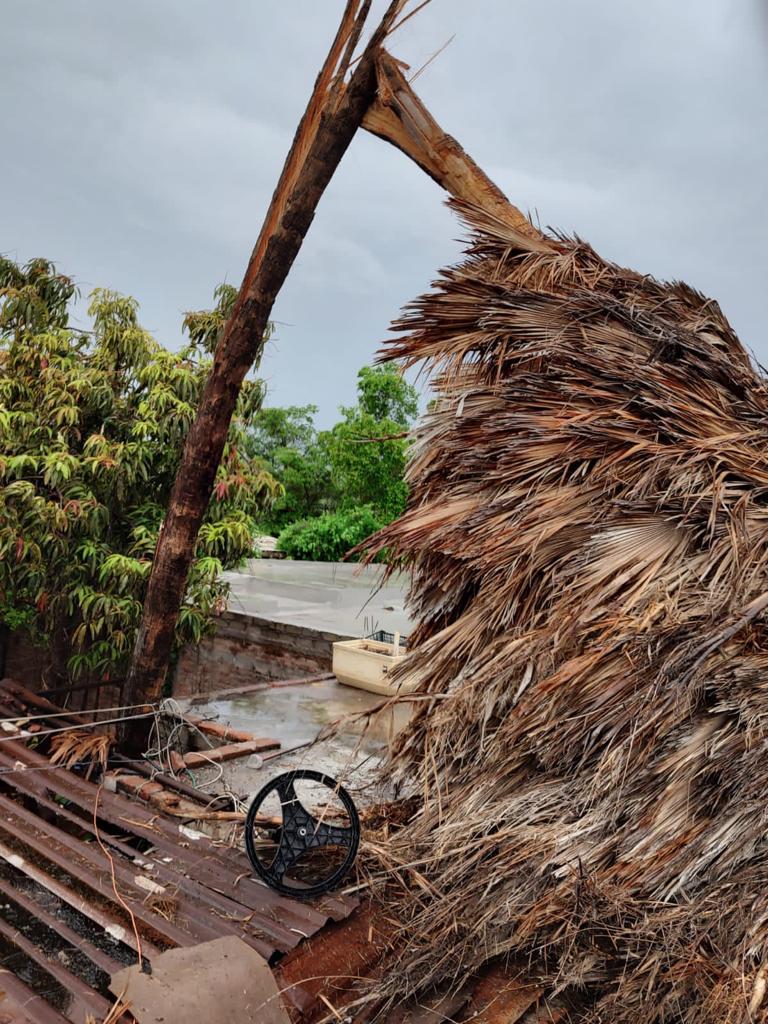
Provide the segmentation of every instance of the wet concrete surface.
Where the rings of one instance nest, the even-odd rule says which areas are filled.
[[[223,574],[232,587],[228,609],[280,622],[310,627],[318,630],[349,636],[365,636],[381,629],[408,635],[412,624],[405,608],[405,597],[408,581],[406,575],[398,574],[382,585],[382,567],[362,567],[354,564],[309,562],[271,559],[250,560],[244,570]]]
[[[392,738],[406,723],[410,713],[407,704],[373,711],[385,702],[385,698],[343,685],[333,680],[272,688],[228,700],[212,700],[193,709],[196,715],[213,718],[261,737],[272,737],[281,741],[282,749],[272,754],[227,762],[218,767],[195,772],[196,783],[221,791],[222,783],[248,802],[259,789],[279,773],[297,768],[311,768],[330,775],[348,788],[360,807],[390,797],[387,781],[380,778],[379,768]],[[219,776],[219,786],[214,785]]]

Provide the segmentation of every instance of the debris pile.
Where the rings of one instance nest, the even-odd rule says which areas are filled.
[[[357,901],[338,893],[308,902],[281,896],[255,879],[238,831],[233,846],[202,831],[223,820],[232,829],[243,819],[240,812],[212,809],[221,800],[156,771],[148,764],[115,759],[115,767],[103,772],[103,746],[95,741],[110,738],[85,715],[60,708],[9,679],[0,680],[0,922],[0,958],[4,974],[0,989],[0,1017],[38,1024],[82,1024],[89,1014],[97,1020],[117,1020],[119,1012],[110,1017],[114,999],[124,987],[110,988],[110,979],[132,965],[156,967],[168,950],[179,952],[179,959],[220,939],[237,940],[274,965],[331,922],[343,921],[356,909]],[[285,1005],[298,1016],[308,997],[299,978],[284,994]],[[225,743],[235,731],[196,720]],[[250,1015],[241,989],[242,1019],[271,1020],[268,1012]],[[67,745],[56,742],[62,735],[78,740]],[[215,963],[217,977],[223,969],[220,955]],[[210,749],[210,754],[231,749],[231,745]]]
[[[608,263],[583,241],[555,235],[533,240],[474,208],[454,203],[473,232],[464,262],[442,272],[432,291],[406,309],[386,355],[431,371],[437,399],[414,436],[408,511],[374,539],[371,556],[386,548],[413,571],[412,608],[419,622],[400,675],[429,695],[394,748],[392,768],[418,798],[418,811],[387,848],[410,884],[393,897],[403,932],[375,994],[379,1004],[463,979],[497,957],[531,983],[566,999],[569,1020],[621,1024],[766,1020],[768,913],[768,744],[768,637],[762,613],[768,605],[768,394],[765,383],[715,302],[680,283],[664,283]]]

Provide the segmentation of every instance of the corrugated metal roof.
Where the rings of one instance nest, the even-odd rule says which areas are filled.
[[[108,1004],[107,975],[136,959],[137,940],[127,907],[132,912],[144,956],[150,961],[158,951],[235,934],[273,962],[332,920],[341,920],[354,910],[356,901],[340,897],[327,897],[305,902],[282,897],[254,878],[245,853],[225,846],[128,796],[110,792],[66,770],[53,769],[48,758],[16,739],[3,735],[0,744],[0,941],[0,964],[47,999],[45,1005],[30,1002],[29,1019],[51,1021],[49,1009],[81,1024],[85,1011],[102,1017]],[[0,683],[0,702],[5,702],[5,713],[18,714],[21,690],[15,685],[12,692]]]

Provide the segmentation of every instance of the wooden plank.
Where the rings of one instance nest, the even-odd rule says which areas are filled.
[[[236,743],[212,748],[204,752],[191,752],[184,755],[185,765],[189,768],[203,768],[212,762],[216,763],[280,748],[280,741],[264,738],[258,738],[248,742]]]
[[[227,700],[260,692],[273,688],[278,688],[312,684],[334,679],[333,673],[325,672],[323,673],[287,679],[268,679],[219,691],[214,691],[209,694],[196,695],[190,698],[190,706],[196,706],[218,701]]]
[[[54,704],[42,696],[34,693],[12,679],[6,678],[0,681],[0,689],[26,706],[27,710],[31,707],[43,712],[50,712],[57,716],[58,724],[92,724],[92,719],[78,714],[74,712],[62,714],[62,708]]]
[[[197,716],[187,714],[183,717],[185,722],[193,726],[204,734],[239,743],[246,743],[255,741],[256,737],[252,734],[215,721],[210,720]]]
[[[150,804],[163,814],[189,822],[210,821],[244,821],[245,812],[226,810],[207,810],[201,807],[199,803],[186,800],[180,796],[169,792],[157,783],[149,783],[144,777],[130,774],[109,775],[115,782],[117,789],[135,796],[142,801]]]
[[[131,760],[116,754],[110,760],[110,764],[119,767],[124,765],[128,771],[144,775],[152,780],[160,783],[166,787],[206,806],[212,806],[218,801],[230,802],[226,796],[212,797],[177,779],[172,776],[158,771],[147,761],[140,759]]]

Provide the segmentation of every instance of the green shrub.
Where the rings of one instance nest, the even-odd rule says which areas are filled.
[[[384,525],[369,504],[337,512],[327,513],[318,517],[299,521],[290,525],[279,534],[277,548],[293,559],[320,561],[341,561],[350,550]]]

